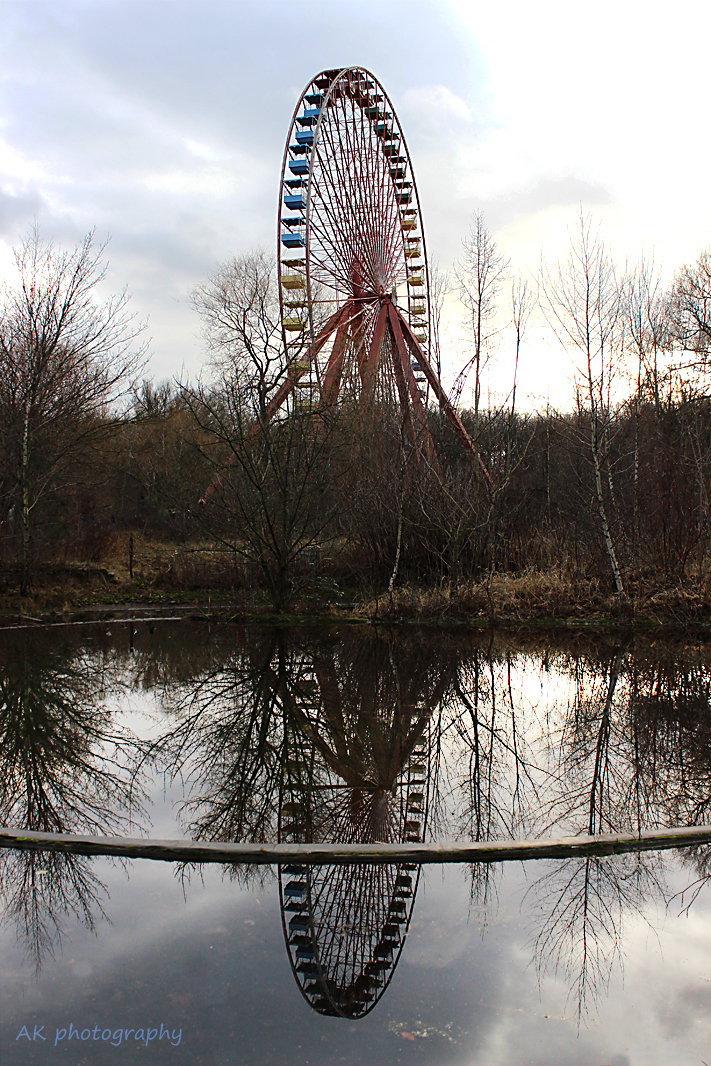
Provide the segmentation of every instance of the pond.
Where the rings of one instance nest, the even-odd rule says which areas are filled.
[[[102,624],[4,630],[0,637],[0,823],[45,831],[241,842],[487,841],[643,830],[711,823],[711,647],[704,640],[572,631],[543,636],[371,626],[287,629],[114,619]],[[711,1062],[711,867],[708,846],[607,857],[460,865],[196,865],[0,850],[0,1054],[3,1064],[166,1063],[218,1066],[409,1063],[484,1066],[688,1066]]]

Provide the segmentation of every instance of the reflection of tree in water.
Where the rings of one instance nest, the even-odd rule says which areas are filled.
[[[629,645],[611,647],[603,657],[574,656],[568,665],[573,683],[572,700],[563,708],[560,729],[550,729],[545,739],[553,771],[542,794],[541,814],[546,832],[595,834],[642,828],[638,802],[639,763],[635,757],[634,732],[624,711],[626,686],[623,675]],[[664,890],[658,879],[660,864],[653,856],[629,855],[612,858],[574,858],[553,864],[530,886],[527,895],[534,903],[537,929],[533,937],[534,958],[540,976],[549,971],[563,976],[569,986],[569,996],[575,1000],[580,1020],[588,1004],[606,991],[613,968],[622,964],[622,935],[625,914],[642,913],[649,896]]]
[[[0,856],[0,894],[3,900],[3,924],[15,923],[18,936],[25,944],[26,954],[33,962],[38,973],[46,954],[52,956],[63,938],[64,924],[68,915],[72,914],[90,930],[94,931],[96,917],[105,917],[102,900],[106,895],[105,886],[93,872],[91,859],[54,852],[4,851]]]
[[[570,832],[619,832],[704,823],[711,810],[711,707],[709,701],[711,682],[708,667],[683,652],[675,656],[642,643],[635,646],[628,641],[609,648],[605,657],[588,653],[571,659],[568,667],[575,687],[559,728],[549,730],[547,740],[552,774],[542,814],[549,825]]]
[[[709,821],[711,811],[711,675],[695,656],[672,657],[668,653],[653,660],[636,658],[632,670],[630,697],[635,717],[635,755],[639,768],[640,786],[640,805],[647,809],[658,808],[660,821],[667,825],[700,824]]]
[[[662,862],[659,856],[629,854],[608,858],[574,858],[558,861],[533,883],[527,894],[534,904],[534,913],[541,914],[533,940],[534,957],[540,978],[547,971],[563,976],[569,987],[569,997],[575,1000],[579,1019],[590,1003],[606,992],[613,968],[622,964],[623,921],[630,915],[643,916],[650,899],[663,898]]]
[[[137,747],[126,732],[114,728],[112,712],[103,704],[119,688],[115,675],[101,655],[91,654],[74,642],[52,633],[19,631],[4,634],[0,656],[0,820],[5,824],[46,832],[69,832],[108,835],[123,831],[140,811],[141,790],[129,771]],[[92,870],[90,859],[48,852],[4,852],[0,856],[0,890],[4,899],[5,921],[14,921],[38,969],[44,954],[61,938],[64,917],[71,912],[91,929],[94,925],[93,910],[103,914],[100,898],[105,889]]]
[[[159,743],[167,772],[190,775],[190,800],[186,807],[193,835],[213,839],[368,842],[424,839],[432,720],[452,674],[451,654],[423,654],[423,640],[406,637],[395,640],[386,632],[349,631],[339,640],[306,640],[282,631],[248,635],[242,648],[216,671],[208,671],[179,702],[176,726]],[[356,1018],[371,1009],[388,983],[400,953],[414,898],[419,870],[411,864],[364,866],[352,864],[311,869],[298,866],[280,868],[280,887],[289,955],[299,987],[309,1002],[321,1012]]]
[[[694,647],[674,651],[666,648],[652,656],[636,656],[632,674],[632,695],[638,724],[636,737],[639,765],[645,772],[639,774],[641,801],[645,808],[659,811],[659,823],[672,826],[703,824],[711,822],[711,672]],[[688,910],[703,889],[711,880],[711,848],[707,845],[681,850],[682,863],[697,874],[693,882],[676,897],[682,909]]]
[[[711,784],[709,672],[695,657],[664,654],[643,644],[635,648],[628,642],[610,648],[605,658],[589,654],[576,656],[570,667],[575,682],[573,698],[565,709],[561,732],[549,734],[550,749],[559,748],[559,768],[548,788],[548,804],[542,808],[549,826],[593,834],[698,824],[708,819]],[[534,939],[537,963],[541,972],[548,967],[566,974],[581,1013],[588,999],[606,989],[611,969],[621,958],[622,926],[626,914],[641,914],[650,900],[667,896],[661,857],[650,854],[603,859],[573,859],[555,865],[529,890],[542,909],[541,922]],[[692,850],[701,879],[685,897],[689,904],[709,872],[704,870],[708,848]]]
[[[461,839],[476,841],[508,839],[525,836],[530,830],[530,812],[537,803],[537,784],[532,771],[526,735],[519,720],[521,711],[514,698],[512,684],[514,659],[510,648],[495,649],[492,635],[483,649],[475,646],[469,656],[461,657],[445,712],[446,722],[442,738],[450,795],[457,794],[455,833]],[[470,866],[471,901],[487,913],[500,868],[491,863],[477,863]]]
[[[280,772],[283,750],[283,712],[279,697],[280,673],[288,673],[293,654],[281,630],[250,632],[242,641],[189,679],[165,690],[164,703],[176,722],[154,746],[153,755],[171,778],[180,776],[185,782],[187,798],[181,810],[189,835],[197,839],[264,842],[276,839]]]
[[[630,800],[634,793],[634,765],[630,766],[630,753],[628,723],[621,715],[620,679],[627,646],[613,648],[607,661],[592,662],[581,656],[572,662],[573,698],[565,709],[561,731],[550,730],[547,739],[553,773],[549,780],[544,812],[548,825],[568,833],[585,832],[591,835],[630,828]]]
[[[394,675],[388,641],[383,635],[346,632],[342,641],[299,638],[284,631],[250,631],[230,654],[187,684],[167,690],[163,699],[175,722],[153,749],[166,773],[184,778],[189,798],[183,809],[191,835],[201,839],[266,841],[278,839],[280,811],[291,801],[282,794],[285,784],[284,771],[297,772],[296,784],[309,795],[308,817],[312,839],[325,839],[343,819],[345,811],[362,826],[370,819],[372,833],[381,833],[390,815],[392,786],[429,720],[426,698],[435,706],[443,666],[438,656],[422,653],[423,642],[401,640],[393,644]],[[330,774],[341,774],[342,790],[331,790]],[[423,698],[415,700],[411,692],[417,686]],[[335,696],[321,699],[321,687]],[[345,809],[339,808],[347,791],[349,798]],[[385,682],[384,667],[393,678]],[[310,753],[302,758],[304,744]]]

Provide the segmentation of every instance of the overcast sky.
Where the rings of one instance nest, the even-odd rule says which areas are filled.
[[[528,2],[467,3],[460,0],[316,0],[299,4],[265,0],[0,0],[0,271],[10,277],[11,250],[36,219],[44,235],[71,246],[92,227],[109,236],[111,289],[129,288],[137,314],[148,318],[155,378],[198,372],[203,359],[199,327],[186,295],[218,261],[253,245],[274,246],[280,165],[291,114],[304,85],[322,68],[364,65],[381,81],[393,101],[408,142],[419,187],[429,252],[448,268],[459,254],[473,210],[482,210],[492,234],[516,268],[535,277],[542,253],[551,261],[561,254],[580,205],[595,216],[621,262],[653,249],[668,275],[711,243],[707,98],[710,7],[696,3]],[[556,347],[534,334],[522,358],[521,392],[563,405],[570,394],[570,365]],[[449,302],[449,368],[462,361],[454,338],[461,310]],[[502,389],[509,373],[505,349],[492,371],[493,388]]]

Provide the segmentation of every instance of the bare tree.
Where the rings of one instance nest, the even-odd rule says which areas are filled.
[[[434,359],[438,377],[441,381],[442,372],[441,357],[441,319],[445,298],[452,290],[451,276],[448,271],[444,270],[436,259],[429,262],[428,275],[431,311],[430,354]]]
[[[605,464],[609,459],[610,394],[621,321],[621,297],[611,256],[598,231],[593,231],[591,218],[581,210],[576,233],[572,236],[567,259],[552,271],[542,266],[540,283],[544,313],[563,347],[574,354],[578,379],[577,390],[580,405],[589,411],[590,445],[598,514],[606,550],[618,594],[624,594],[624,586],[608,513],[603,480]],[[608,492],[612,496],[612,475],[608,467]]]
[[[632,402],[634,417],[633,514],[631,545],[633,565],[637,564],[637,555],[640,537],[640,457],[642,407],[645,397],[652,400],[655,411],[659,413],[662,401],[663,380],[663,361],[668,344],[667,302],[663,293],[660,275],[652,259],[643,258],[635,270],[626,277],[623,284],[623,310],[627,348],[636,363],[636,381]]]
[[[202,318],[204,338],[214,366],[222,376],[238,378],[243,386],[247,377],[253,385],[252,396],[255,406],[254,415],[264,422],[269,397],[281,382],[285,368],[285,353],[282,339],[280,309],[274,258],[258,249],[234,257],[217,266],[204,283],[192,291],[191,298],[194,308]]]
[[[233,380],[224,380],[215,387],[183,388],[181,398],[193,421],[192,443],[198,454],[205,473],[204,507],[197,507],[198,500],[192,500],[192,512],[208,537],[258,571],[276,609],[286,608],[294,590],[297,564],[320,549],[340,507],[335,492],[348,457],[336,411],[328,406],[295,402],[278,416],[263,424],[254,421],[250,409],[250,396]]]
[[[514,371],[511,395],[511,420],[515,413],[517,380],[521,347],[528,331],[531,316],[535,302],[533,293],[530,288],[526,279],[518,275],[512,282],[510,299],[511,313],[511,323],[514,331],[515,353]]]
[[[481,394],[481,375],[491,353],[492,344],[499,330],[495,323],[498,296],[509,269],[509,262],[499,251],[485,224],[483,214],[477,211],[472,218],[469,238],[464,241],[464,254],[455,271],[462,300],[467,308],[473,337],[473,355],[460,375],[459,391],[472,368],[474,373],[474,445],[478,445],[478,429]]]
[[[637,371],[636,393],[638,406],[643,394],[651,399],[657,411],[661,408],[664,385],[664,359],[671,345],[668,314],[669,308],[662,286],[660,274],[653,258],[642,258],[635,270],[628,274],[623,283],[625,332],[628,348],[635,360]]]
[[[14,253],[19,279],[15,288],[5,288],[0,315],[0,428],[3,466],[0,490],[5,508],[19,528],[22,548],[21,592],[27,594],[32,580],[32,536],[40,503],[57,490],[63,477],[97,433],[105,429],[117,401],[130,387],[143,362],[146,345],[133,346],[143,328],[128,310],[129,297],[126,291],[99,304],[94,289],[105,277],[104,244],[95,247],[93,230],[70,253],[42,240],[36,228]]]
[[[671,290],[668,307],[675,343],[684,351],[695,354],[705,366],[711,345],[711,250],[705,250],[700,253],[696,263],[692,266],[684,265],[677,274]]]
[[[259,248],[238,255],[218,265],[205,282],[191,293],[192,306],[202,318],[204,338],[214,366],[223,380],[235,379],[243,393],[247,387],[253,417],[263,424],[269,416],[269,404],[293,367],[294,360],[305,356],[287,353],[284,346],[275,259]],[[323,299],[320,287],[313,283],[309,302],[298,292],[289,299],[285,295],[285,310],[291,315],[303,319],[303,333],[294,335],[294,352],[305,347],[312,331],[317,333],[333,309],[332,304]]]

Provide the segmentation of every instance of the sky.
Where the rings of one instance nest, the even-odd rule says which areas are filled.
[[[596,3],[502,0],[495,4],[452,0],[317,0],[301,5],[268,0],[0,0],[0,276],[12,282],[12,250],[36,222],[45,237],[70,248],[95,226],[98,240],[110,236],[105,292],[127,289],[151,339],[149,374],[158,380],[199,373],[206,356],[189,294],[220,261],[256,246],[274,248],[281,159],[293,109],[305,85],[322,69],[355,65],[372,70],[393,102],[408,143],[420,195],[428,253],[449,270],[460,255],[473,212],[478,210],[512,268],[535,284],[542,257],[551,264],[564,254],[580,208],[591,214],[621,266],[653,253],[667,278],[711,243],[711,207],[708,194],[707,61],[711,6],[681,1],[675,5],[629,0]],[[519,395],[530,408],[571,403],[573,362],[541,324],[535,324],[521,353]],[[467,358],[462,306],[452,294],[445,308],[444,363],[449,381]],[[505,395],[511,380],[511,343],[504,333],[484,385],[495,396]]]

